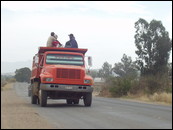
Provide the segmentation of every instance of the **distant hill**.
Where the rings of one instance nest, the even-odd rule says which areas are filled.
[[[22,68],[27,67],[31,69],[32,65],[32,61],[30,60],[26,61],[14,62],[5,62],[1,61],[1,74],[9,74],[7,73],[12,74],[14,74],[16,70],[17,69],[18,69]]]
[[[14,72],[4,73],[1,72],[1,76],[14,76],[16,74]]]

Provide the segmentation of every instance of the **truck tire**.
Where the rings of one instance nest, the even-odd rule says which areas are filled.
[[[73,102],[75,104],[79,104],[79,99],[74,99]]]
[[[85,94],[83,99],[85,107],[86,106],[91,106],[92,100],[92,93],[89,93]]]
[[[33,87],[34,85],[32,83],[31,88],[31,104],[37,104],[38,98],[35,94],[34,96]]]
[[[40,90],[39,96],[40,98],[39,97],[39,102],[41,107],[45,107],[47,104],[47,92],[43,90]]]
[[[38,98],[35,94],[34,96],[32,92],[31,93],[31,104],[37,104]]]
[[[72,104],[73,100],[71,99],[66,99],[67,104]]]

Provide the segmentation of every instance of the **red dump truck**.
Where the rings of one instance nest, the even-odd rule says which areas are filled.
[[[41,107],[45,107],[47,104],[47,99],[65,99],[68,105],[69,104],[79,104],[79,100],[83,98],[84,105],[87,106],[91,106],[92,100],[93,85],[93,81],[92,77],[86,74],[85,52],[86,54],[87,50],[88,49],[69,48],[65,48],[45,47],[39,47],[38,52],[33,58],[32,70],[31,79],[30,91],[31,93],[31,103],[34,104],[40,104]],[[88,57],[88,62],[90,66],[92,64],[91,59],[91,57]]]

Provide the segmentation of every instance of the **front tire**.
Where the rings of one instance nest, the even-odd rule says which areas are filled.
[[[38,98],[35,94],[34,96],[34,90],[33,89],[35,88],[33,88],[35,84],[36,83],[32,84],[31,89],[31,104],[37,104]]]
[[[84,95],[84,100],[83,98],[84,102],[84,105],[87,106],[91,106],[92,100],[92,93],[86,93],[88,94]]]
[[[47,92],[43,90],[40,90],[39,97],[39,102],[41,107],[45,107],[47,104]]]

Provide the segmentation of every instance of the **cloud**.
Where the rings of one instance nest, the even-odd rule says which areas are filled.
[[[67,2],[51,1],[52,2],[48,1],[4,1],[0,3],[2,4],[2,6],[1,4],[2,8],[7,9],[13,11],[30,11],[28,12],[42,11],[53,8],[67,8],[69,7],[69,3],[68,5]]]
[[[141,5],[134,1],[107,1],[109,2],[105,1],[101,1],[103,2],[95,2],[94,8],[98,9],[99,10],[104,11],[108,13],[114,14],[115,13],[129,13],[127,14],[131,13],[142,14],[148,13],[145,9],[145,7]]]
[[[1,6],[3,7],[1,8],[5,8],[12,11],[25,11],[27,12],[44,11],[48,9],[57,9],[68,10],[68,11],[75,10],[80,12],[78,13],[89,11],[101,11],[109,14],[126,13],[130,14],[128,13],[144,14],[148,13],[145,9],[145,7],[141,5],[137,2],[133,1],[9,1],[3,1]]]

